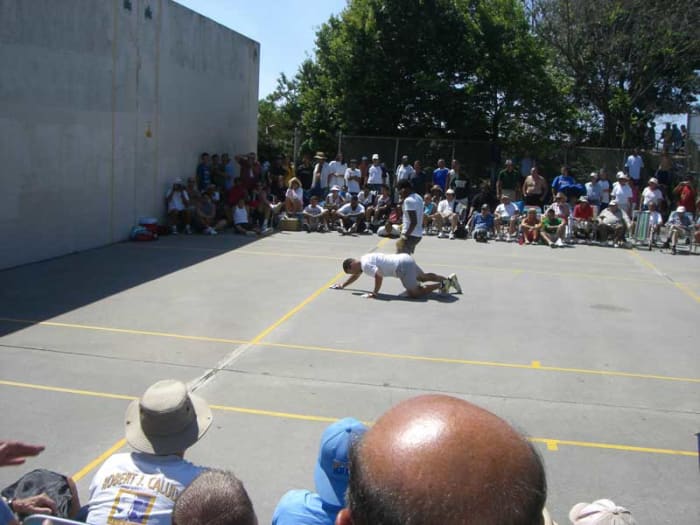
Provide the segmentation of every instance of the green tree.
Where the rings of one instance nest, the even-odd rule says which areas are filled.
[[[589,114],[589,131],[600,129],[600,145],[628,147],[640,143],[636,129],[658,114],[686,112],[700,89],[700,83],[697,71],[700,67],[700,41],[697,37],[697,29],[700,25],[700,7],[691,0],[529,0],[535,32],[554,50],[561,71],[573,80],[572,96],[583,114]]]

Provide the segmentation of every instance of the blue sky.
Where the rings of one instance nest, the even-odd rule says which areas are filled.
[[[274,90],[279,73],[283,72],[289,76],[293,76],[304,59],[313,52],[316,29],[333,14],[338,14],[346,5],[346,0],[174,0],[177,2],[221,24],[261,43],[260,99]]]

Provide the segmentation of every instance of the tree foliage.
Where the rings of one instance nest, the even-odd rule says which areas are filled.
[[[700,67],[700,39],[696,36],[700,22],[700,7],[692,0],[535,0],[530,2],[537,36],[554,50],[557,64],[565,74],[572,79],[573,101],[582,112],[589,112],[594,127],[601,127],[600,145],[608,146],[628,146],[638,142],[636,129],[658,114],[686,112],[700,89],[697,71]]]

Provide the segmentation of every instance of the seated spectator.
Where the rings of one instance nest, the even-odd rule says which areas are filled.
[[[391,222],[387,221],[385,224],[378,228],[377,235],[381,237],[398,238],[400,235],[400,225],[398,226],[393,225]]]
[[[658,208],[655,202],[651,201],[649,204],[648,213],[649,211],[649,226],[651,229],[650,235],[653,240],[660,232],[661,227],[663,224],[663,219],[661,213],[656,209]]]
[[[226,198],[228,205],[232,208],[236,206],[240,199],[247,200],[248,194],[247,190],[245,187],[241,178],[238,177],[233,180],[233,185],[227,193]]]
[[[252,503],[242,482],[232,473],[227,471],[212,469],[201,473],[178,497],[173,508],[172,519],[172,525],[257,525],[258,521]]]
[[[552,203],[551,208],[555,210],[555,215],[559,218],[566,224],[571,213],[571,209],[567,201],[567,196],[562,192],[556,194],[555,198]]]
[[[519,524],[540,525],[544,523],[543,515],[547,489],[545,473],[542,461],[533,445],[506,422],[495,415],[462,399],[443,395],[424,395],[401,402],[382,415],[350,453],[350,477],[347,495],[347,505],[338,515],[335,525],[409,524],[454,525],[472,524],[485,525]]]
[[[610,194],[612,199],[617,201],[619,207],[628,217],[632,217],[632,209],[634,194],[629,182],[629,176],[623,172],[617,172],[617,182],[614,184]]]
[[[481,212],[473,215],[470,221],[469,230],[471,232],[474,239],[479,242],[487,242],[488,240],[489,234],[494,235],[494,219],[488,204],[484,203],[481,207]]]
[[[303,190],[301,186],[301,182],[296,178],[291,178],[288,188],[285,194],[284,204],[286,213],[290,215],[300,213],[303,209]]]
[[[614,198],[609,204],[607,208],[600,213],[597,220],[597,230],[598,240],[603,243],[607,242],[611,233],[613,237],[614,246],[622,247],[624,242],[624,238],[627,231],[631,226],[631,221],[629,217],[624,211],[619,208],[617,201]]]
[[[203,469],[184,460],[185,451],[202,438],[212,423],[212,413],[205,400],[188,392],[186,384],[175,380],[163,380],[149,387],[141,398],[132,402],[126,411],[125,424],[126,441],[136,452],[114,454],[99,468],[90,485],[89,510],[86,523],[93,525],[124,522],[154,525],[170,525],[173,506],[178,496]]]
[[[442,200],[444,196],[444,192],[442,188],[438,185],[433,185],[431,188],[430,193],[432,197],[433,202],[438,203]]]
[[[602,188],[601,184],[598,179],[598,174],[595,172],[590,172],[590,180],[585,185],[586,190],[586,194],[588,201],[591,206],[600,206],[602,199]]]
[[[648,182],[648,186],[643,190],[642,195],[642,210],[649,210],[649,204],[653,202],[657,207],[660,206],[664,198],[663,194],[661,190],[658,185],[658,181],[655,177],[651,177]]]
[[[361,177],[361,173],[357,166],[357,159],[351,159],[349,163],[349,167],[345,170],[344,177],[344,181],[347,192],[353,195],[358,195],[360,192]]]
[[[340,187],[336,185],[331,187],[330,193],[326,197],[324,204],[325,209],[329,212],[329,216],[332,222],[336,222],[336,213],[339,208],[344,204],[344,200],[340,194]]]
[[[531,207],[527,209],[526,215],[521,224],[521,232],[524,245],[525,244],[536,244],[539,240],[539,236],[540,222],[537,216],[537,209]]]
[[[179,223],[184,225],[186,235],[192,233],[190,224],[191,220],[191,215],[188,208],[190,204],[189,196],[180,178],[176,178],[171,187],[166,194],[168,221],[172,234],[177,236]]]
[[[310,200],[310,204],[305,207],[302,213],[302,228],[309,233],[313,231],[325,232],[328,231],[328,211],[322,208],[318,203],[318,197],[314,195]]]
[[[374,205],[377,197],[376,193],[366,184],[359,193],[358,198],[359,202],[363,205],[368,212],[370,212],[370,210]],[[367,217],[368,223],[371,219],[371,215]]]
[[[675,211],[671,213],[667,221],[668,234],[663,246],[665,248],[671,248],[673,254],[675,254],[677,250],[677,245],[679,238],[685,238],[689,244],[690,234],[691,236],[692,220],[689,213],[687,215],[685,207],[679,206]]]
[[[375,206],[373,208],[372,222],[375,224],[380,224],[388,217],[391,212],[393,203],[389,186],[386,184],[381,184],[380,189],[381,193],[377,198]]]
[[[594,213],[593,207],[589,204],[587,196],[581,196],[573,212],[573,232],[575,237],[588,240],[590,239],[594,231],[593,217]]]
[[[353,195],[348,203],[345,204],[337,210],[336,214],[339,221],[339,232],[343,235],[350,233],[362,233],[366,231],[366,224],[364,219],[365,215],[365,209],[359,202],[357,195]]]
[[[446,224],[450,225],[449,239],[454,240],[455,238],[455,233],[459,225],[459,216],[457,212],[457,207],[458,203],[455,197],[455,191],[452,189],[448,189],[445,193],[445,198],[439,202],[437,209],[437,213],[434,219],[439,232],[438,234],[438,238],[444,238],[443,226]]]
[[[579,503],[573,506],[569,514],[569,519],[572,525],[636,525],[636,522],[632,516],[630,511],[623,507],[615,505],[613,501],[605,499],[601,499],[590,503]]]
[[[254,227],[259,229],[261,233],[266,233],[272,230],[268,226],[273,216],[279,213],[284,204],[279,202],[274,206],[271,202],[269,193],[267,187],[258,182],[253,190],[248,194],[249,198],[246,203],[249,213],[249,221]]]
[[[273,514],[272,525],[333,525],[338,513],[346,504],[345,497],[349,476],[349,451],[353,445],[368,430],[365,425],[353,418],[345,418],[329,425],[322,435],[318,458],[314,472],[315,492],[304,490],[292,490],[283,495]]]
[[[434,225],[436,229],[439,233],[440,229],[438,225],[437,215],[439,215],[437,211],[437,205],[433,201],[431,193],[426,193],[423,198],[424,204],[423,222],[424,232],[428,233],[429,232],[434,233],[430,230]]]
[[[216,206],[213,200],[213,195],[216,190],[215,186],[210,185],[197,203],[194,220],[196,226],[200,231],[206,235],[216,235],[219,229],[223,229],[226,224],[225,220],[217,222],[216,217]]]
[[[508,228],[506,239],[509,241],[515,237],[517,227],[520,217],[520,211],[518,207],[511,202],[511,198],[507,193],[503,193],[500,204],[495,208],[495,227],[499,237],[504,238],[501,228]]]
[[[241,198],[232,211],[234,232],[244,235],[253,236],[261,234],[261,230],[254,225],[251,221],[249,211],[244,199]]]
[[[695,225],[694,239],[696,244],[700,244],[700,214],[697,218]]]
[[[198,202],[201,197],[201,192],[198,190],[195,179],[192,177],[188,177],[185,189],[189,198],[189,209],[192,214],[194,214],[196,207]]]
[[[556,216],[555,211],[553,207],[549,207],[541,219],[540,228],[540,237],[552,248],[563,246],[563,239],[565,235],[566,223],[560,218]]]

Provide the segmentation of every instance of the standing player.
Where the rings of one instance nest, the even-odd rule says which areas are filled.
[[[437,289],[442,293],[448,293],[451,287],[458,293],[462,292],[457,276],[453,273],[448,278],[434,273],[425,273],[409,254],[395,254],[369,253],[357,259],[350,258],[343,260],[343,270],[351,276],[343,283],[336,283],[330,287],[334,289],[343,289],[354,282],[364,273],[374,278],[374,288],[372,292],[362,294],[366,298],[376,298],[381,288],[384,277],[395,277],[400,279],[409,297],[416,298],[429,294]],[[425,281],[433,283],[424,285]]]
[[[403,218],[402,223],[401,235],[396,247],[397,253],[413,254],[416,246],[421,241],[423,230],[423,220],[424,204],[422,198],[414,192],[411,183],[407,180],[402,180],[397,185],[402,201]]]

